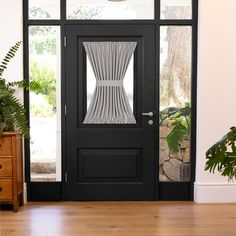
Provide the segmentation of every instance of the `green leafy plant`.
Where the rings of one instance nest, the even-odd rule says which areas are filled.
[[[0,65],[0,136],[3,131],[13,131],[17,130],[20,134],[26,137],[29,137],[29,130],[28,123],[26,117],[26,112],[23,106],[19,100],[15,95],[15,91],[17,87],[23,88],[37,92],[39,92],[41,88],[36,82],[28,82],[23,80],[14,82],[6,82],[3,76],[5,72],[10,61],[15,57],[16,53],[20,46],[22,42],[17,42],[14,46],[10,48],[10,49],[6,55],[3,59]]]
[[[54,107],[56,106],[56,73],[50,68],[46,66],[41,66],[35,61],[30,61],[30,81],[34,81],[38,84],[39,84],[42,89],[41,89],[40,93],[45,96],[46,99],[48,103]]]
[[[214,173],[216,169],[222,176],[226,176],[231,180],[236,179],[236,145],[235,147],[236,139],[236,127],[232,127],[228,133],[220,140],[211,147],[209,149],[206,153],[207,162],[206,163],[205,170]]]
[[[180,150],[180,146],[181,142],[185,139],[189,139],[189,137],[191,129],[191,108],[190,104],[186,104],[186,106],[182,108],[170,107],[165,109],[160,112],[160,125],[162,125],[165,120],[169,121],[171,125],[171,129],[167,136],[167,141],[169,149],[174,152],[179,152]]]

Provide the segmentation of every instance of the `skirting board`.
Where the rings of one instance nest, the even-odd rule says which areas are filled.
[[[27,185],[25,182],[23,188],[24,204],[28,203],[27,202]]]
[[[194,201],[197,203],[236,203],[236,184],[226,183],[225,184],[219,183],[195,183],[194,186]],[[27,185],[28,184],[24,183],[24,203],[27,203]]]
[[[196,183],[195,181],[194,188],[194,201],[197,203],[236,203],[236,184],[234,183]]]

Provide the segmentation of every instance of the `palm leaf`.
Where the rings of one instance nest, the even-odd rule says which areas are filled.
[[[29,81],[31,82],[24,80],[20,81],[10,82],[6,85],[10,88],[12,88],[16,87],[23,88],[27,90],[29,90],[33,92],[37,93],[41,92],[42,89],[40,85],[37,81]]]
[[[4,58],[0,65],[0,138],[3,131],[13,131],[17,130],[21,134],[26,137],[29,137],[29,129],[26,114],[24,107],[21,103],[18,98],[16,98],[14,94],[15,90],[15,87],[24,88],[36,92],[40,92],[41,89],[39,85],[36,81],[29,82],[24,80],[8,83],[6,83],[5,79],[2,77],[3,73],[7,68],[8,64],[14,57],[22,42],[17,42],[14,46],[10,48],[10,49]]]
[[[0,78],[1,78],[4,72],[7,68],[8,63],[15,57],[16,53],[20,46],[22,42],[21,41],[17,42],[14,46],[13,45],[7,53],[6,56],[5,56],[0,64]]]

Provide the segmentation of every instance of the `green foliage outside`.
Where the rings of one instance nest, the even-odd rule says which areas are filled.
[[[205,170],[214,173],[216,169],[222,176],[226,176],[231,180],[236,179],[236,144],[235,146],[236,140],[236,127],[232,127],[228,133],[220,140],[211,147],[209,149],[206,153],[206,157],[207,161],[206,163]]]
[[[41,89],[40,93],[44,95],[48,103],[54,107],[56,106],[56,74],[54,70],[53,70],[49,67],[45,66],[41,66],[35,61],[31,61],[30,64],[30,81],[34,81],[40,85]]]
[[[56,33],[57,33],[56,29],[50,26],[33,26],[29,27],[30,42],[29,47],[30,54],[43,55],[52,55],[56,56]]]
[[[80,6],[76,8],[78,9],[73,10],[73,11],[68,17],[68,19],[94,19],[99,18],[100,15],[104,7],[101,6],[93,7]]]
[[[43,55],[45,53],[49,54],[56,55],[56,39],[54,38],[47,38],[45,41],[41,42],[36,40],[31,42],[30,43],[30,52],[32,52],[34,50],[37,55]]]
[[[39,7],[33,7],[29,9],[29,16],[34,19],[44,19],[42,18],[46,19],[50,18],[50,14],[47,12],[43,10]]]
[[[29,46],[30,50],[30,81],[34,81],[38,83],[42,88],[40,92],[44,97],[46,101],[39,97],[35,100],[31,100],[31,104],[30,107],[31,111],[31,115],[36,116],[50,116],[55,114],[56,104],[56,73],[54,64],[56,60],[57,54],[57,45],[56,38],[57,32],[55,28],[50,26],[33,26],[29,28],[30,40]]]
[[[191,125],[191,108],[190,104],[186,104],[185,107],[181,108],[173,107],[167,108],[161,111],[160,114],[160,125],[162,125],[164,121],[168,121],[171,125],[171,129],[167,136],[167,141],[170,151],[176,152],[180,152],[180,146],[181,142],[185,139],[190,139]]]

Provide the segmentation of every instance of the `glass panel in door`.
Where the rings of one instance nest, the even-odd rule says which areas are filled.
[[[133,81],[134,83],[133,72],[134,68],[133,61],[133,55],[138,42],[124,42],[106,41],[104,42],[84,42],[83,45],[86,51],[87,71],[87,113],[83,122],[83,124],[137,124],[133,113]]]

